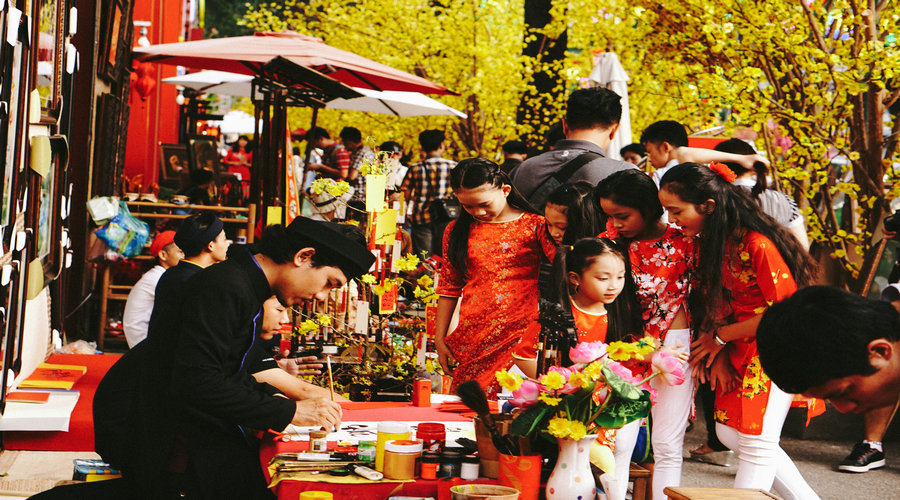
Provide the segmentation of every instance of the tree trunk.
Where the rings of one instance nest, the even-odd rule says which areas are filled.
[[[525,0],[524,17],[526,26],[525,35],[526,46],[523,50],[523,55],[535,61],[530,88],[523,93],[517,112],[517,124],[527,131],[522,139],[529,145],[529,153],[535,153],[547,149],[540,146],[544,144],[543,133],[562,119],[562,115],[557,112],[556,103],[565,90],[562,75],[550,69],[554,63],[559,63],[564,59],[567,46],[567,32],[563,31],[557,39],[550,38],[538,32],[553,20],[551,14],[552,0]]]

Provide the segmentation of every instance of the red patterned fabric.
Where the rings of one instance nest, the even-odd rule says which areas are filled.
[[[551,258],[555,253],[555,245],[545,228],[544,216],[528,213],[524,213],[515,220],[496,223],[473,222],[470,228],[467,263],[468,279],[446,259],[442,264],[437,292],[441,296],[462,297],[458,327],[446,337],[445,342],[461,365],[454,370],[451,394],[457,385],[468,380],[477,380],[491,398],[501,390],[494,377],[495,371],[512,366],[513,353],[526,358],[535,358],[534,347],[540,328],[537,322],[539,293],[538,284],[539,262],[543,254]],[[449,238],[455,223],[447,227],[443,242],[443,255],[449,255]]]

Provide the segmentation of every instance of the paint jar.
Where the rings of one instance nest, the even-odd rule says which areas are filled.
[[[383,472],[384,452],[384,446],[386,442],[396,440],[407,440],[409,437],[409,424],[402,422],[379,422],[377,429],[376,451],[375,464],[375,469],[380,472]]]
[[[462,461],[462,454],[455,451],[444,451],[441,455],[441,462],[440,477],[460,477]]]
[[[462,460],[460,475],[461,478],[469,481],[478,479],[479,475],[479,458],[475,455],[466,455]]]
[[[357,453],[357,461],[364,463],[374,463],[376,456],[376,441],[360,441],[358,446]]]
[[[440,467],[440,453],[426,451],[423,453],[421,461],[421,479],[430,480],[437,480]]]
[[[422,445],[418,441],[404,440],[394,440],[385,443],[384,462],[384,474],[386,478],[403,480],[414,479],[420,475],[421,465]]]
[[[423,450],[427,452],[439,452],[443,451],[446,438],[445,424],[426,422],[421,423],[417,426],[416,437],[423,445]]]
[[[309,451],[315,453],[327,453],[327,432],[323,430],[316,431],[311,431],[309,434],[310,440],[310,444]]]

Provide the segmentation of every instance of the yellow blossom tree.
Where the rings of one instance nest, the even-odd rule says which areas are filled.
[[[895,175],[890,167],[896,159],[899,122],[884,123],[885,109],[897,100],[900,85],[895,78],[900,66],[896,42],[898,6],[887,1],[755,0],[707,0],[667,3],[641,0],[608,4],[598,13],[597,8],[568,9],[583,14],[569,22],[570,33],[584,33],[586,39],[569,42],[616,50],[633,79],[631,100],[636,132],[657,119],[677,119],[695,131],[719,120],[731,132],[743,126],[754,129],[758,148],[766,149],[781,187],[796,198],[807,217],[813,249],[831,256],[845,272],[837,280],[860,292],[875,259],[871,248],[873,235],[890,198],[900,195],[900,185],[886,192],[885,179],[892,181]],[[883,126],[892,127],[885,140]],[[593,25],[593,31],[576,29]]]
[[[245,14],[241,24],[258,31],[277,31],[288,29],[321,38],[327,43],[442,84],[462,95],[436,97],[441,101],[468,114],[466,119],[451,117],[396,118],[355,112],[322,112],[319,123],[335,133],[348,124],[356,126],[376,144],[388,140],[399,140],[407,150],[418,149],[416,138],[419,132],[427,128],[446,129],[449,133],[451,149],[463,157],[481,155],[496,159],[501,143],[517,136],[516,107],[525,84],[522,74],[523,0],[491,0],[443,2],[421,0],[341,2],[337,0],[311,0],[307,3],[289,0],[282,3],[265,4]],[[308,111],[300,110],[292,114],[298,125],[308,121]]]

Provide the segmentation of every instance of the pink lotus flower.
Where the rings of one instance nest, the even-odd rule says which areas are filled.
[[[593,403],[597,405],[602,405],[606,400],[609,395],[609,390],[608,386],[604,386],[600,387],[598,384],[598,388],[596,388],[592,394]]]
[[[606,365],[612,372],[621,378],[621,379],[634,385],[638,384],[641,380],[640,378],[634,377],[632,371],[620,363],[613,361]]]
[[[598,359],[607,353],[607,344],[600,341],[587,343],[587,342],[580,343],[570,349],[570,359],[575,363],[581,363],[588,364]]]
[[[573,371],[569,368],[556,367],[554,366],[549,368],[549,372],[556,372],[561,374],[565,379],[567,383],[563,388],[558,391],[559,393],[566,394],[572,394],[578,391],[581,387],[574,386],[568,383],[569,378]]]
[[[530,380],[526,380],[522,384],[520,388],[512,393],[513,397],[510,401],[514,406],[521,408],[527,408],[538,402],[538,397],[541,393],[541,385]]]
[[[652,364],[654,371],[660,372],[660,376],[670,385],[674,386],[681,385],[685,380],[685,375],[682,362],[670,353],[664,352],[657,352],[652,359]]]

